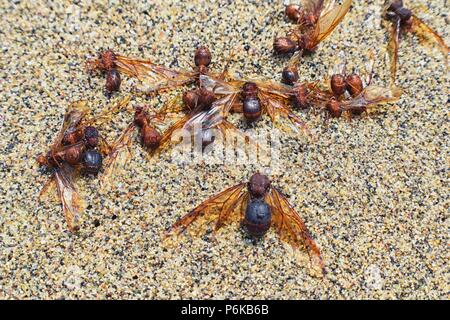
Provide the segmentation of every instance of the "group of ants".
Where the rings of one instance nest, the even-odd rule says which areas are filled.
[[[194,84],[197,88],[186,91],[157,111],[150,112],[148,106],[135,106],[134,119],[114,143],[108,144],[96,129],[128,104],[130,97],[124,99],[102,116],[90,116],[86,101],[79,101],[71,104],[65,114],[63,124],[49,151],[37,156],[38,164],[52,169],[52,175],[42,190],[41,195],[55,185],[61,202],[69,230],[75,232],[80,229],[82,202],[74,183],[74,177],[81,171],[95,175],[100,172],[100,183],[107,181],[115,170],[125,163],[130,155],[130,146],[133,141],[133,132],[138,129],[143,147],[152,154],[165,148],[173,143],[172,134],[178,129],[192,130],[200,125],[203,148],[213,142],[210,130],[217,129],[223,132],[238,131],[226,118],[231,113],[242,113],[247,123],[254,123],[267,114],[274,123],[278,115],[304,131],[305,125],[292,110],[311,108],[325,112],[328,117],[338,118],[344,115],[357,116],[380,104],[395,102],[401,96],[401,90],[395,86],[400,33],[413,32],[438,44],[447,59],[448,49],[441,37],[404,6],[402,1],[391,1],[384,9],[384,18],[391,23],[390,39],[387,46],[390,59],[391,83],[389,89],[371,84],[373,63],[365,76],[355,73],[347,74],[344,59],[337,63],[326,85],[315,82],[300,82],[296,66],[303,55],[312,54],[320,42],[324,40],[342,20],[349,10],[353,0],[346,0],[339,4],[334,1],[308,0],[301,5],[288,5],[285,9],[285,16],[295,24],[284,37],[276,37],[273,44],[274,52],[279,55],[292,55],[282,74],[282,83],[242,79],[228,74],[228,63],[222,72],[217,74],[208,70],[212,57],[206,46],[197,47],[194,58],[195,66],[191,71],[179,71],[157,65],[148,60],[133,59],[116,54],[110,50],[101,52],[97,58],[89,59],[86,64],[89,73],[100,73],[106,76],[105,90],[110,94],[120,90],[121,81],[123,74],[138,81],[136,89],[142,93],[150,95],[161,91]],[[179,235],[189,227],[191,231],[198,234],[206,224],[216,218],[213,232],[234,221],[239,221],[243,230],[252,237],[261,238],[272,226],[281,239],[296,249],[303,248],[307,250],[315,274],[324,275],[326,271],[319,249],[303,221],[278,188],[272,185],[268,176],[257,172],[248,181],[229,188],[210,198],[181,218],[167,231],[165,237]],[[166,119],[169,113],[179,118],[162,135],[154,124]]]

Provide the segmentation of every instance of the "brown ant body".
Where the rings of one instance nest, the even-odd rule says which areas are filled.
[[[395,82],[397,70],[400,35],[403,32],[413,32],[423,39],[436,43],[445,56],[446,64],[447,61],[449,49],[442,37],[438,35],[435,31],[419,18],[408,8],[404,7],[402,0],[394,0],[389,3],[386,8],[384,18],[392,23],[392,28],[390,33],[390,37],[388,45],[388,49],[391,61],[391,80],[392,86]]]
[[[328,37],[345,16],[351,6],[352,0],[346,0],[340,5],[325,5],[323,1],[309,1],[306,6],[301,8],[295,5],[288,5],[285,10],[285,15],[297,25],[289,31],[286,36],[280,37],[275,37],[273,47],[276,54],[291,54],[297,52],[291,59],[291,65],[297,62],[302,55],[313,53],[317,48],[318,44]]]
[[[88,117],[89,110],[85,101],[76,102],[70,105],[65,114],[62,126],[51,146],[49,151],[36,157],[38,164],[52,169],[52,175],[43,188],[40,194],[40,198],[49,191],[50,187],[56,185],[57,192],[62,205],[68,227],[70,231],[76,231],[79,229],[82,209],[82,200],[78,194],[74,181],[80,171],[90,174],[97,175],[102,168],[103,158],[102,153],[106,154],[109,147],[107,143],[98,132],[98,126],[110,120],[114,110],[121,110],[128,102],[130,98],[126,98],[111,109],[104,110],[104,114],[94,117]]]
[[[209,73],[208,67],[212,61],[212,56],[209,50],[206,46],[201,46],[196,49],[194,56],[194,60],[195,66],[192,71],[183,70],[179,71],[157,65],[150,60],[133,59],[121,55],[115,54],[112,50],[102,51],[97,59],[92,59],[87,61],[87,68],[90,72],[98,70],[106,73],[106,88],[108,92],[116,91],[120,88],[121,78],[120,74],[124,74],[130,77],[136,78],[139,82],[138,90],[147,94],[149,94],[164,90],[172,89],[184,85],[191,84],[197,82],[200,75]]]

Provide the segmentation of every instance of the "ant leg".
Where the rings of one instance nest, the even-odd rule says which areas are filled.
[[[228,76],[228,71],[232,60],[236,54],[236,52],[232,49],[231,48],[229,56],[226,62],[223,70],[219,77],[219,80],[225,80]]]
[[[324,124],[326,128],[327,126],[328,128],[330,119],[330,115],[326,110],[325,112],[324,120],[323,124]]]

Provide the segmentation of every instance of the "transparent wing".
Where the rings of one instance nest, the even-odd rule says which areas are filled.
[[[115,61],[118,71],[127,75],[138,79],[140,83],[137,89],[148,94],[162,90],[173,88],[195,82],[198,76],[198,72],[177,71],[157,65],[149,60],[132,59],[121,55],[116,55],[116,61]]]
[[[180,140],[177,140],[173,138],[177,136],[177,130],[182,130],[186,123],[191,117],[191,115],[189,114],[183,117],[176,122],[165,131],[161,138],[158,148],[154,150],[149,150],[149,153],[150,157],[154,156],[169,148],[171,146],[180,142]]]
[[[420,37],[428,42],[438,44],[439,48],[445,56],[446,60],[448,57],[449,49],[444,40],[441,36],[440,36],[431,28],[424,22],[419,18],[413,14],[412,19],[413,23],[412,24],[412,30]]]
[[[57,196],[57,188],[55,178],[53,173],[47,180],[41,190],[38,197],[39,201],[44,202],[48,200],[59,200]]]
[[[223,122],[222,121],[226,118],[235,102],[237,99],[237,93],[233,94],[229,94],[213,102],[213,103],[209,109],[205,111],[197,112],[193,111],[191,117],[184,126],[184,129],[191,130],[197,127],[203,127],[212,128]]]
[[[234,221],[238,221],[242,216],[243,208],[248,200],[248,194],[246,190],[246,183],[242,183],[225,190],[203,202],[197,207],[181,218],[166,232],[166,236],[178,235],[184,232],[188,227],[192,225],[190,232],[194,235],[199,235],[205,232],[205,230],[212,221],[216,220],[215,230],[216,230],[225,225]]]
[[[290,93],[292,89],[291,87],[283,84],[270,81],[266,81],[254,80],[252,79],[248,81],[255,82],[258,87],[258,91],[263,92],[272,96],[275,97],[287,99],[290,97]]]
[[[73,168],[68,165],[63,164],[62,166],[55,169],[54,177],[55,179],[58,192],[62,205],[63,210],[69,230],[73,232],[79,230],[81,221],[81,214],[83,210],[84,205],[82,200],[79,195],[73,182],[75,171]]]
[[[225,81],[208,75],[200,75],[200,86],[216,94],[221,95],[227,95],[236,93],[240,92],[243,82],[236,80]]]
[[[334,8],[336,4],[336,1],[334,0],[330,0],[328,1],[321,1],[323,2],[321,7],[318,7],[320,10],[321,15],[325,15],[326,14]]]
[[[98,114],[94,115],[90,115],[90,117],[85,117],[83,121],[83,125],[89,125],[93,126],[98,127],[105,124],[110,122],[115,115],[123,110],[128,106],[131,99],[131,95],[127,95],[126,97],[122,99],[117,102],[112,106],[107,106],[102,109]]]
[[[365,67],[363,74],[363,76],[364,86],[368,86],[371,84],[374,73],[375,59],[375,55],[373,51],[371,50],[369,50],[367,55],[367,59],[364,65]]]
[[[55,154],[61,147],[63,138],[66,133],[72,130],[75,130],[76,128],[88,113],[89,109],[87,105],[87,101],[82,100],[72,103],[69,105],[65,114],[62,126],[55,139],[52,145],[52,150]]]
[[[334,0],[331,4],[327,5],[327,9],[323,10],[318,22],[314,31],[314,37],[315,41],[312,47],[314,47],[328,36],[343,19],[349,10],[353,0],[344,0],[341,5],[334,5]]]
[[[319,87],[319,82],[310,83],[304,82],[305,83],[296,84],[293,89],[294,91],[296,86],[305,86],[307,91],[306,100],[308,102],[309,106],[316,110],[320,111],[325,108],[326,105],[330,100],[334,96],[331,89],[326,90]]]
[[[183,103],[183,94],[177,94],[176,96],[167,103],[165,103],[163,107],[159,110],[158,109],[158,113],[163,115],[169,113],[178,113],[188,111],[190,111],[188,107]]]
[[[354,110],[360,108],[372,108],[379,105],[394,102],[398,100],[402,94],[402,90],[396,87],[388,88],[373,85],[369,85],[371,86],[366,87],[361,94],[350,100],[342,102],[342,108],[345,110]]]
[[[110,147],[110,151],[104,161],[103,166],[103,172],[100,177],[99,181],[102,188],[104,188],[110,185],[115,176],[122,174],[124,170],[126,163],[130,160],[131,156],[131,149],[133,134],[135,127],[134,122],[128,126],[114,143]]]
[[[282,117],[289,121],[295,126],[291,126],[291,129],[297,133],[299,129],[305,132],[309,133],[307,125],[296,115],[292,112],[290,108],[286,105],[286,101],[278,99],[274,99],[269,95],[259,91],[259,96],[265,112],[269,115],[273,123],[275,123],[278,116]],[[280,127],[284,130],[284,125]]]
[[[285,197],[280,191],[273,187],[266,195],[265,199],[272,209],[272,222],[281,240],[291,245],[294,250],[301,248],[307,248],[309,256],[314,269],[318,271],[322,276],[325,272],[325,269],[318,246],[312,238],[305,224],[295,210],[289,203]]]
[[[322,9],[324,4],[324,0],[302,0],[301,3],[302,9],[303,7],[306,12],[310,12],[316,14],[320,12],[321,12]]]
[[[347,65],[347,61],[345,53],[341,50],[338,54],[335,60],[334,61],[333,67],[331,69],[330,76],[334,75],[335,74],[340,74],[345,76],[347,73],[346,67]]]
[[[400,29],[401,24],[399,19],[392,24],[392,28],[390,34],[390,38],[388,44],[388,51],[390,62],[391,84],[394,85],[396,77],[398,61],[398,57]]]

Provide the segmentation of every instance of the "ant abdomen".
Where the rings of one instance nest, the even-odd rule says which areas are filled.
[[[103,158],[102,156],[97,150],[93,149],[89,149],[84,152],[83,157],[83,165],[85,172],[93,174],[97,174],[100,170],[102,166]]]
[[[161,136],[159,132],[153,127],[149,125],[144,125],[141,129],[141,136],[142,142],[144,146],[152,150],[156,149],[159,145],[161,140]]]
[[[333,74],[331,78],[331,87],[332,91],[335,96],[340,96],[344,94],[347,88],[347,84],[346,80],[344,76],[340,74]]]
[[[111,69],[107,71],[106,76],[106,82],[105,86],[106,90],[110,93],[118,91],[120,89],[121,81],[121,77],[119,72],[115,69]]]
[[[282,83],[289,85],[293,85],[295,83],[299,80],[299,76],[297,67],[292,65],[293,66],[287,66],[283,69],[282,76]]]
[[[287,54],[294,53],[297,49],[297,45],[294,41],[287,37],[278,37],[274,39],[274,41],[273,45],[274,51],[278,54]]]
[[[244,218],[242,222],[242,226],[245,231],[252,236],[259,237],[263,236],[269,229],[271,225],[271,219],[272,215],[270,206],[262,199],[252,199],[248,202]]]
[[[346,80],[347,86],[346,86],[348,91],[352,97],[354,97],[360,94],[363,90],[363,84],[362,80],[360,76],[356,74],[352,74],[348,76],[347,76]]]
[[[342,114],[342,110],[341,105],[339,101],[333,98],[326,104],[326,108],[329,113],[331,117],[336,118],[341,117]]]

